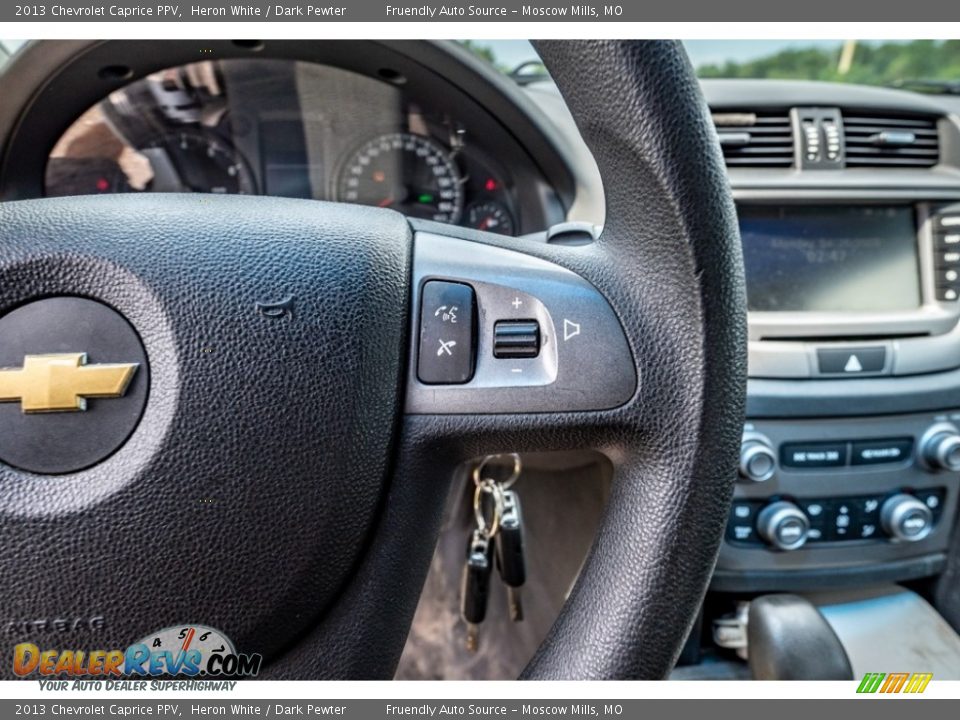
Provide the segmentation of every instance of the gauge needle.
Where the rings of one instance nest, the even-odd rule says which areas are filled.
[[[140,151],[149,161],[153,174],[151,190],[155,192],[185,192],[190,191],[183,182],[168,152],[162,148],[146,148]]]
[[[394,200],[392,197],[388,197],[378,203],[377,206],[381,208],[386,208],[393,204]]]

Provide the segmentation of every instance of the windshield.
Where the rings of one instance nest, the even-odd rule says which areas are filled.
[[[950,91],[960,85],[960,40],[937,41],[933,40],[694,40],[683,42],[699,77],[816,80],[884,86],[904,86],[910,89],[938,92]],[[502,41],[467,41],[463,44],[501,71],[528,81],[545,77],[531,43],[521,40]]]
[[[700,78],[816,80],[899,87],[918,91],[960,93],[960,40],[690,40],[683,43]],[[464,40],[459,43],[504,74],[510,75],[523,84],[546,79],[546,73],[531,43],[525,40]],[[24,40],[0,40],[0,64],[22,45]]]

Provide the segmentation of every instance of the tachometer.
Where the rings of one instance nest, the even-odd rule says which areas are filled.
[[[471,205],[467,210],[465,225],[472,228],[509,236],[514,235],[514,221],[510,212],[502,203],[495,201],[488,201]]]
[[[463,203],[462,182],[455,163],[448,153],[437,143],[428,138],[410,133],[392,133],[377,137],[364,144],[347,159],[339,174],[336,192],[337,199],[346,202],[391,208],[409,216],[456,224],[460,218]]]

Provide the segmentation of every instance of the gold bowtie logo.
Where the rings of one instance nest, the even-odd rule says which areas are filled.
[[[87,353],[69,353],[63,354],[27,355],[22,368],[0,368],[0,402],[20,402],[24,413],[81,411],[86,409],[86,398],[116,398],[124,394],[137,368],[138,363],[87,365]]]

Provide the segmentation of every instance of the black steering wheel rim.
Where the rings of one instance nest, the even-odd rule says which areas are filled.
[[[426,224],[412,225],[390,212],[271,199],[123,198],[23,202],[0,207],[0,281],[4,281],[3,311],[44,295],[84,295],[119,309],[141,333],[151,364],[151,397],[143,418],[152,423],[151,407],[166,408],[161,427],[142,424],[109,463],[129,458],[130,485],[85,503],[82,488],[40,516],[17,506],[37,478],[3,467],[6,551],[0,558],[11,599],[47,590],[43,613],[54,613],[65,596],[24,562],[49,559],[69,534],[117,518],[120,532],[137,533],[148,499],[167,514],[183,503],[189,486],[178,473],[193,465],[199,488],[232,510],[211,516],[217,531],[184,530],[189,541],[220,539],[207,548],[159,549],[156,566],[117,576],[147,545],[79,555],[80,568],[55,565],[59,583],[88,577],[77,604],[84,611],[126,618],[112,630],[116,643],[130,642],[132,627],[160,616],[158,597],[179,611],[205,614],[171,621],[220,623],[269,657],[263,676],[271,679],[390,677],[397,663],[433,548],[450,474],[465,461],[492,452],[590,448],[606,453],[615,466],[614,488],[597,539],[572,594],[524,678],[660,678],[670,671],[707,589],[730,501],[742,426],[746,376],[746,306],[739,236],[720,152],[700,90],[682,48],[673,42],[569,41],[537,44],[601,169],[607,200],[607,221],[597,244],[576,248],[538,244]],[[579,274],[605,296],[620,320],[637,372],[637,391],[625,404],[610,410],[482,415],[403,415],[401,394],[412,321],[410,277],[417,232],[427,231],[533,255]],[[300,303],[281,344],[271,324],[244,338],[248,301],[291,292]],[[194,449],[181,458],[144,447],[146,427]],[[169,226],[170,248],[144,251],[133,236],[159,224]],[[237,405],[236,378],[254,398],[255,418]],[[193,563],[208,595],[189,582],[177,563]],[[139,592],[125,604],[107,594],[120,586]],[[102,641],[79,629],[70,636],[80,647]],[[49,534],[33,539],[23,533],[38,522]],[[380,310],[374,319],[355,310],[374,303]],[[172,291],[159,284],[162,274],[179,279]],[[203,408],[202,393],[210,394],[218,416]],[[164,591],[163,572],[183,574]],[[178,368],[166,384],[159,368]],[[331,437],[309,436],[318,425]],[[34,612],[21,601],[15,611]]]

